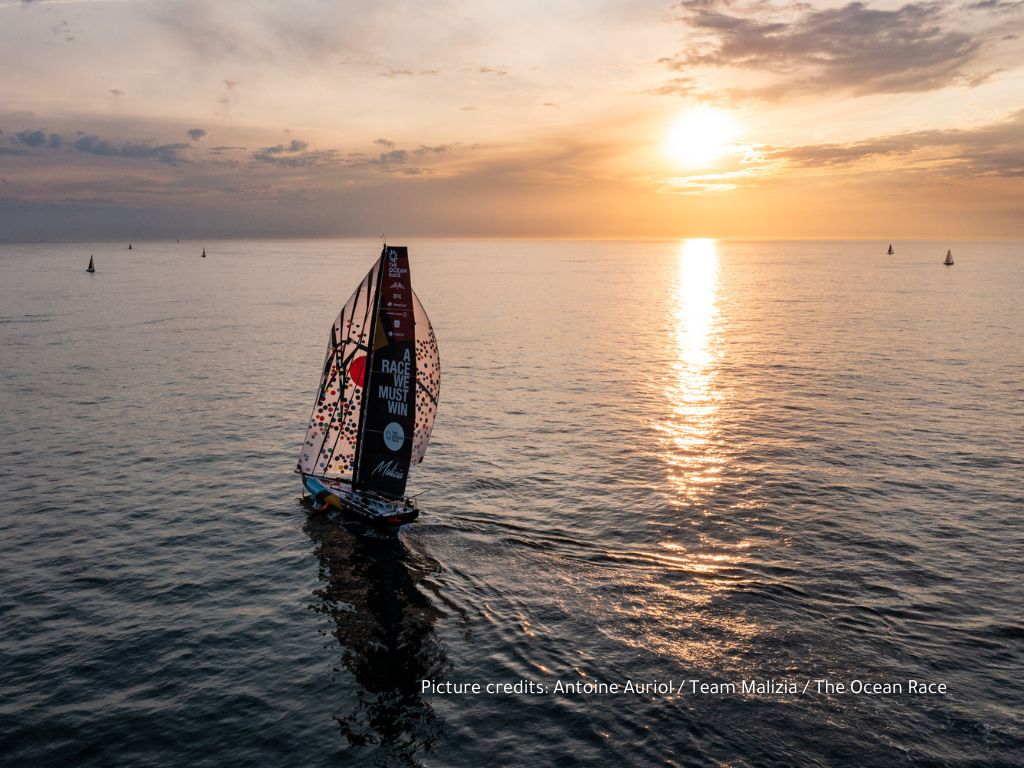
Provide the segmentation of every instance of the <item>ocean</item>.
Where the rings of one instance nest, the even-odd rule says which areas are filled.
[[[419,520],[390,535],[338,517],[307,514],[295,468],[334,316],[380,252],[374,240],[153,242],[0,245],[0,763],[15,766],[549,766],[1011,766],[1024,760],[1024,535],[1024,242],[896,242],[893,257],[881,241],[579,241],[408,239],[412,280],[437,333],[443,373],[432,445],[408,485],[423,509]]]

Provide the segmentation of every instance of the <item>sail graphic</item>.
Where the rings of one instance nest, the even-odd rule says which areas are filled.
[[[359,437],[370,334],[376,321],[378,277],[381,265],[379,260],[362,280],[333,323],[322,373],[320,386],[296,469],[303,474],[352,481],[357,442]]]
[[[417,377],[416,330],[408,255],[406,247],[385,246],[379,265],[376,308],[366,376],[366,395],[363,399],[359,438],[357,442],[353,487],[399,498],[404,492],[411,460],[416,414],[416,381]]]

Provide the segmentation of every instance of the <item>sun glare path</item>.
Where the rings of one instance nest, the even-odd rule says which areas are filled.
[[[676,379],[666,394],[674,406],[668,429],[672,439],[668,460],[671,469],[670,478],[684,497],[693,502],[717,483],[723,461],[712,441],[717,415],[719,395],[714,385],[718,342],[715,326],[717,315],[717,283],[718,257],[715,241],[707,239],[690,239],[683,243],[679,253],[675,297],[676,342],[678,359],[675,365]]]

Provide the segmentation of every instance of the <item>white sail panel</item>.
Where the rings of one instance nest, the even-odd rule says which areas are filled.
[[[332,327],[320,385],[297,466],[297,472],[316,476],[351,480],[360,421],[366,366],[367,344],[375,317],[374,313],[377,276],[380,265],[378,261],[359,285],[339,314]]]
[[[416,345],[416,410],[411,462],[413,466],[421,462],[425,454],[436,415],[440,391],[440,381],[441,373],[438,346],[434,332],[427,315],[414,291],[413,296]]]

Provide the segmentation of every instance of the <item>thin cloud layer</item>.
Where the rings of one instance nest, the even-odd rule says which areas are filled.
[[[1024,177],[1024,108],[1003,121],[967,129],[928,130],[902,133],[845,144],[824,144],[800,146],[766,152],[768,157],[787,161],[800,166],[819,169],[856,167],[881,159],[898,162],[905,167],[927,168],[942,175]]]

